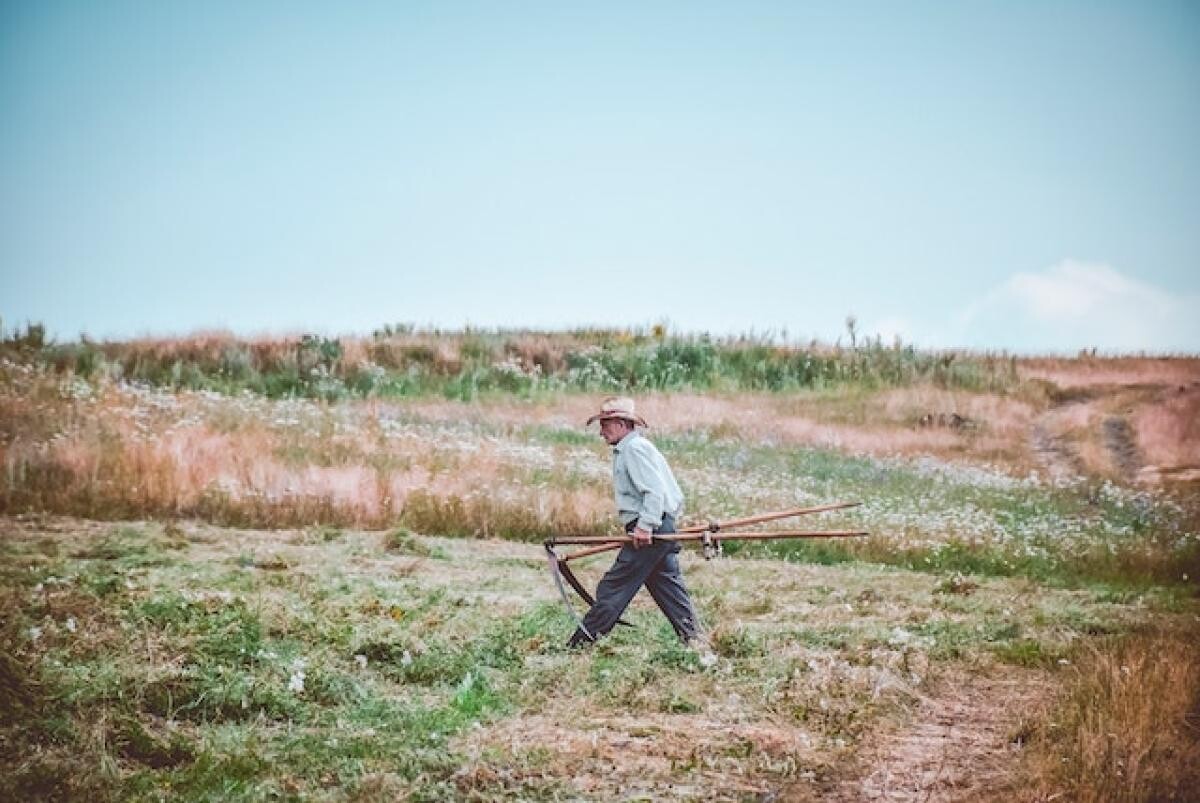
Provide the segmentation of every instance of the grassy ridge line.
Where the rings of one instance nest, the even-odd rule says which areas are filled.
[[[481,394],[533,394],[564,391],[727,390],[780,391],[848,385],[883,387],[929,382],[950,388],[1003,389],[1016,383],[1016,359],[1005,355],[925,351],[898,342],[885,346],[878,337],[859,342],[851,328],[849,347],[781,345],[766,337],[742,336],[721,338],[667,334],[660,326],[650,330],[581,330],[562,332],[511,330],[418,331],[408,327],[381,329],[369,338],[326,338],[318,336],[247,340],[222,333],[183,338],[99,343],[88,340],[58,344],[46,340],[44,326],[30,325],[0,340],[0,357],[90,379],[101,375],[163,387],[236,393],[246,390],[272,397],[303,397],[327,399],[436,395],[469,400]]]

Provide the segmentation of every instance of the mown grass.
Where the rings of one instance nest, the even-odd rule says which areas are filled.
[[[536,616],[503,623],[476,639],[434,633],[413,648],[418,658],[406,661],[367,641],[346,615],[355,609],[337,599],[337,582],[314,589],[257,569],[233,556],[220,564],[176,560],[176,546],[150,528],[115,527],[86,546],[7,578],[5,592],[18,599],[5,630],[5,685],[28,718],[17,722],[4,791],[15,798],[73,798],[86,791],[107,798],[177,796],[187,799],[255,799],[344,784],[374,761],[423,788],[435,800],[450,769],[439,745],[462,728],[503,708],[504,702],[491,687],[487,672],[513,666],[513,640],[536,625]],[[383,604],[371,598],[357,612],[370,625],[379,604],[431,621],[455,604],[442,587],[429,592],[405,589]],[[62,763],[80,753],[100,769],[82,779],[61,775]],[[429,695],[387,692],[395,683],[427,688]],[[122,580],[115,588],[96,586],[91,579],[110,572]],[[7,543],[8,559],[20,560],[23,544]],[[120,644],[123,633],[138,634],[137,642]]]
[[[1155,600],[1114,596],[1107,587],[1081,593],[1022,586],[1023,601],[1014,604],[1015,581],[975,578],[958,592],[942,590],[926,574],[894,568],[808,567],[765,561],[686,562],[717,663],[679,644],[659,614],[639,604],[630,615],[636,628],[619,630],[589,653],[575,654],[562,646],[573,625],[557,601],[531,546],[489,542],[481,554],[469,542],[432,538],[405,531],[272,534],[219,530],[210,526],[106,525],[48,519],[45,525],[6,518],[0,590],[6,601],[0,668],[5,712],[0,793],[13,799],[115,799],[262,800],[277,797],[467,799],[510,795],[552,800],[571,784],[563,753],[568,736],[539,734],[549,721],[570,728],[572,710],[661,729],[690,716],[700,723],[729,716],[804,730],[814,741],[814,755],[764,754],[749,741],[744,751],[674,754],[675,769],[653,769],[653,785],[710,776],[714,760],[734,777],[747,772],[762,789],[832,772],[828,753],[863,738],[876,723],[953,663],[1005,662],[1055,672],[1085,633],[1114,632],[1158,609]],[[527,740],[515,754],[501,734],[527,721]]]

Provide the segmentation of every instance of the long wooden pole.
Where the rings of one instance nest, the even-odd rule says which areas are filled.
[[[850,530],[802,531],[789,530],[787,531],[722,531],[717,533],[703,532],[684,532],[655,534],[652,540],[665,541],[691,541],[702,540],[708,537],[715,541],[740,540],[769,540],[787,538],[827,538],[867,536],[868,531]],[[611,547],[635,542],[631,536],[602,536],[596,537],[578,536],[553,539],[553,545],[607,545]],[[590,550],[584,550],[572,556],[578,556]]]
[[[566,562],[574,559],[581,558],[617,549],[624,545],[622,542],[608,542],[608,543],[582,550],[560,557],[561,561]]]
[[[717,541],[728,536],[722,531],[726,528],[749,526],[785,518],[848,508],[859,506],[861,502],[845,502],[783,510],[720,522],[712,522],[685,527],[678,531],[681,534],[689,534],[710,532]],[[624,543],[630,543],[632,538],[611,537],[601,537],[596,541],[592,542],[600,545],[563,556],[559,559],[564,562],[610,551],[620,548]],[[555,544],[578,544],[584,542],[559,538],[555,538],[550,540]],[[669,540],[695,540],[678,538]]]
[[[845,502],[771,512],[729,521],[715,523],[718,530],[737,527],[748,526],[789,517],[849,508],[861,505],[861,502]],[[680,533],[700,533],[713,529],[713,523],[688,526],[679,530]]]

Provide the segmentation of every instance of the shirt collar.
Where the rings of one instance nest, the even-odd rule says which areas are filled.
[[[622,438],[617,444],[612,447],[614,452],[615,453],[619,452],[622,446],[627,444],[632,439],[639,436],[639,433],[635,430],[631,430],[627,435]]]

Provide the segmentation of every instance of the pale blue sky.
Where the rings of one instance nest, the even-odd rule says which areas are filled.
[[[670,323],[682,331],[787,330],[794,337],[836,338],[849,312],[867,329],[900,333],[920,344],[1044,350],[1079,348],[1200,350],[1200,5],[1185,2],[565,3],[32,2],[0,4],[0,313],[6,326],[41,319],[61,338],[183,332],[193,330],[367,332],[384,322],[554,327]]]

